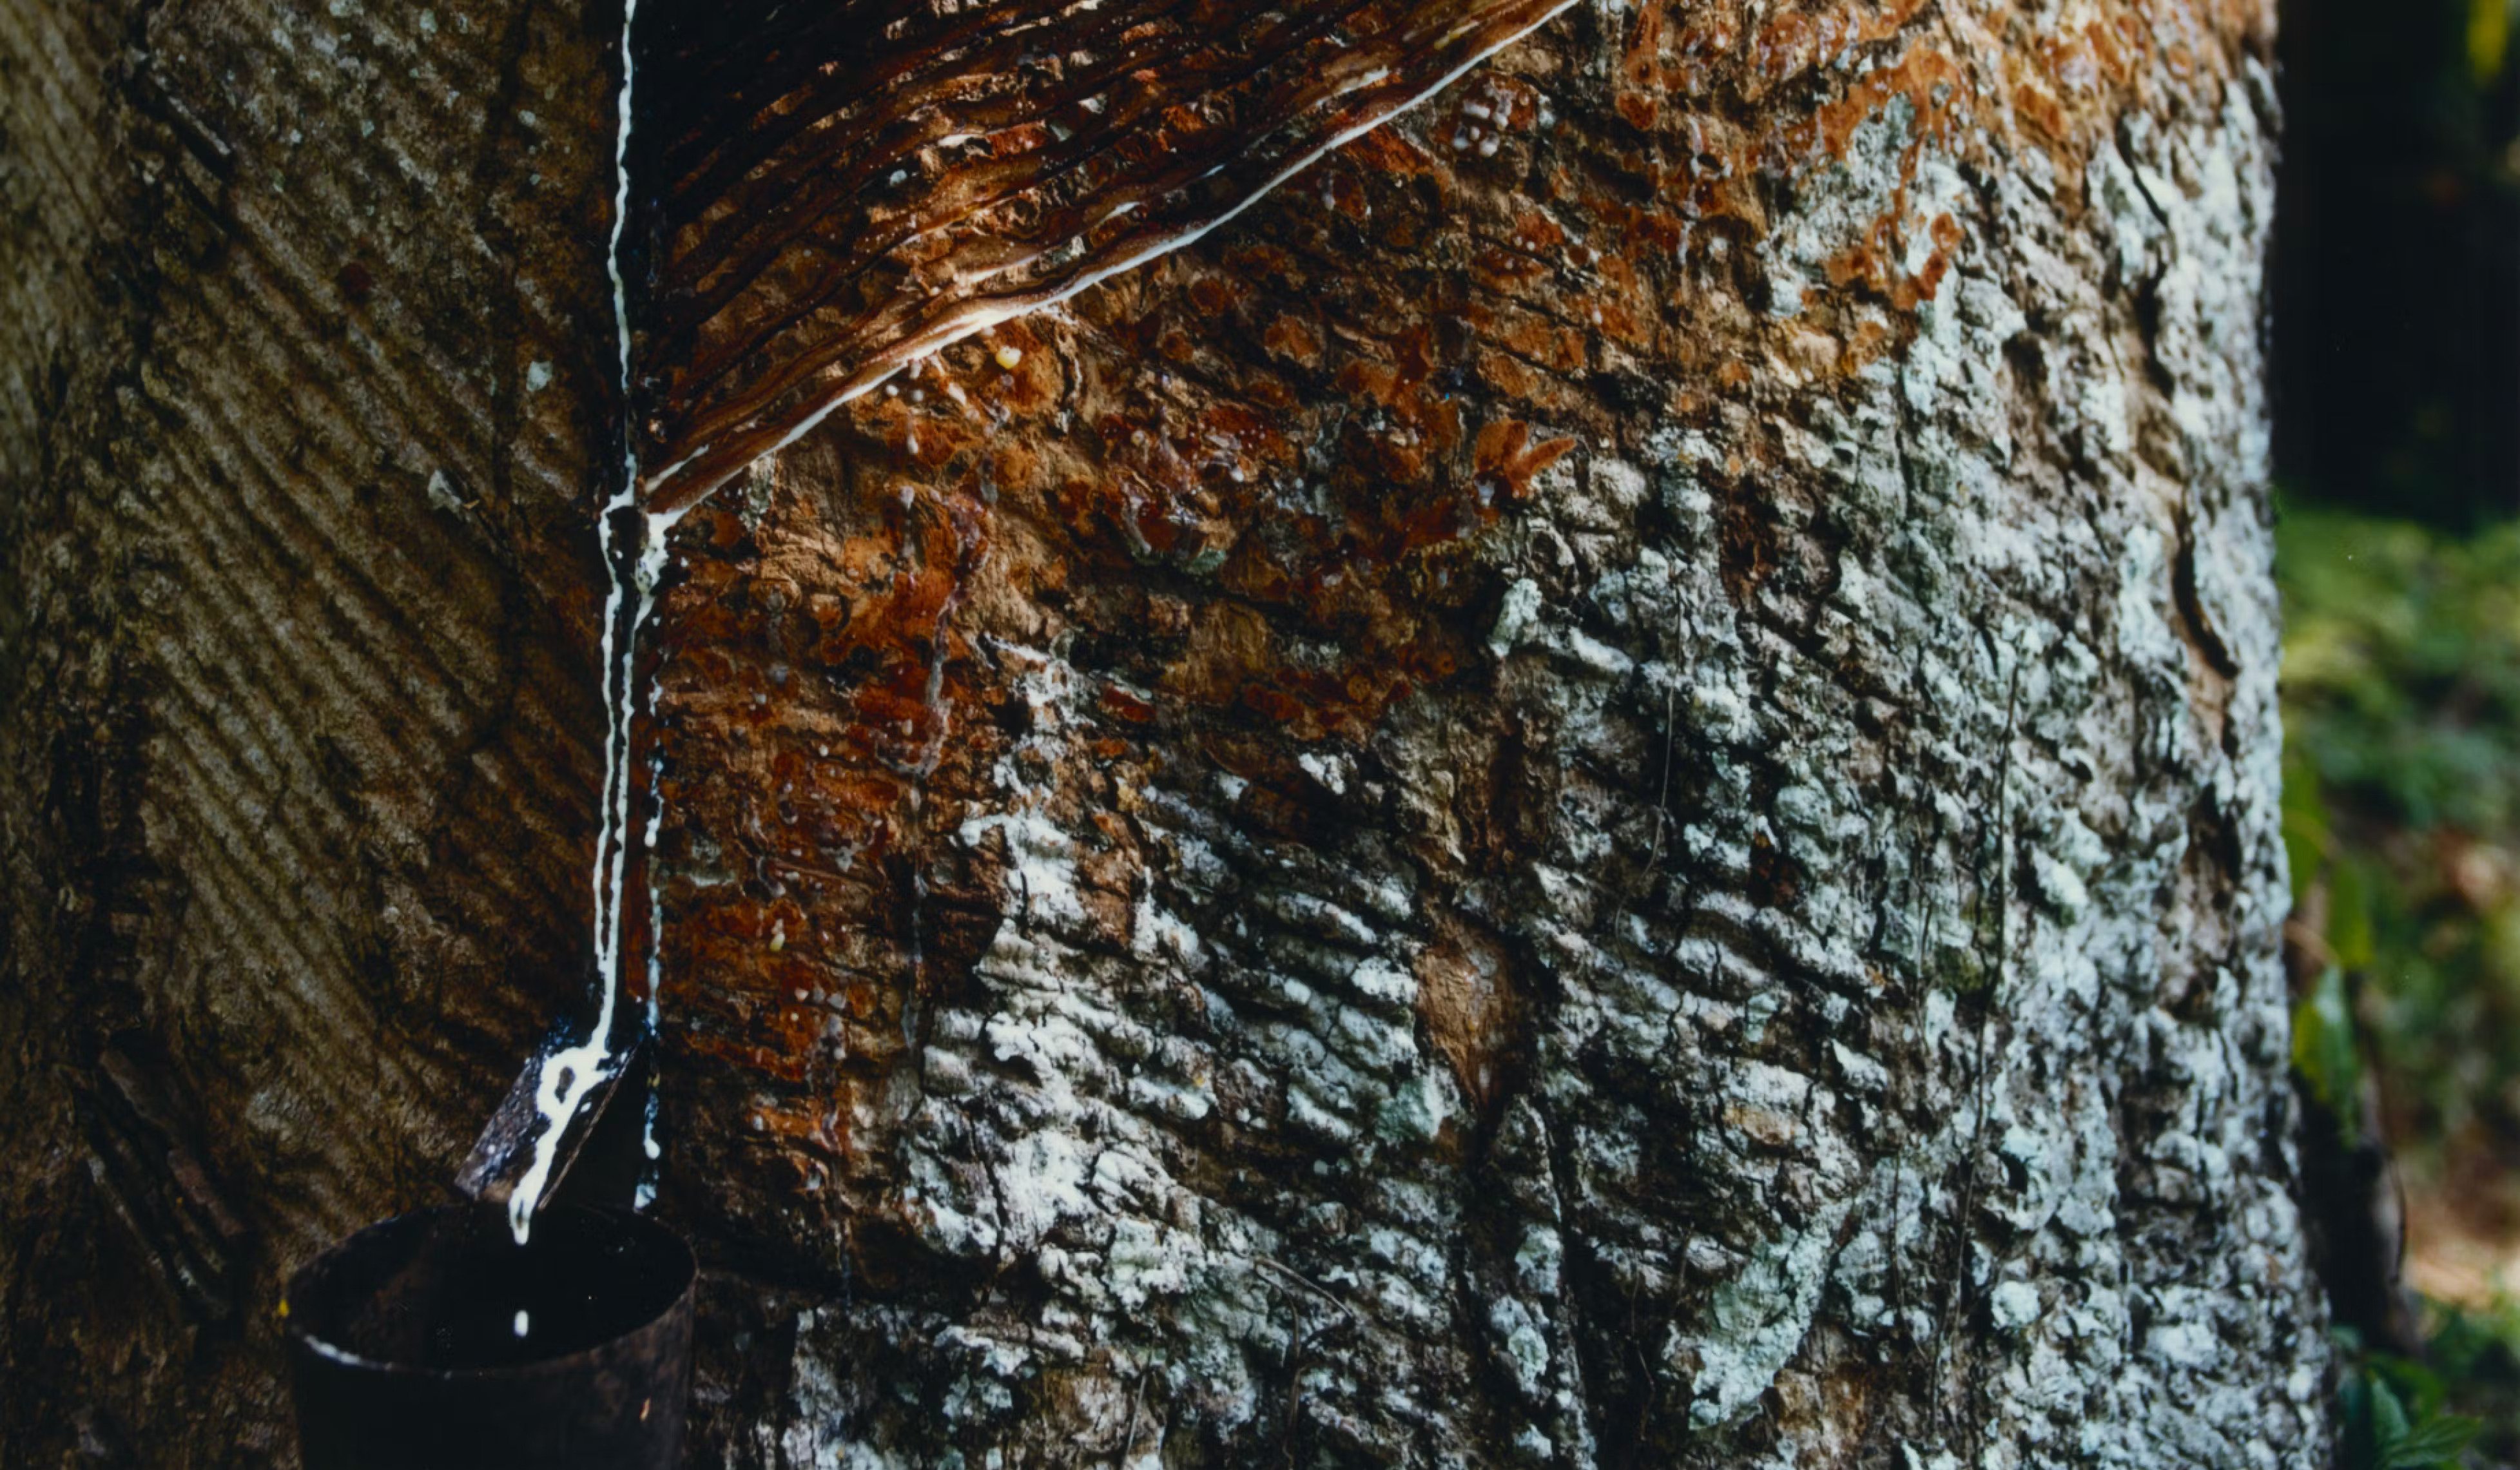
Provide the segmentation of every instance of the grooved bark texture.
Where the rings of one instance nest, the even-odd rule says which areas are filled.
[[[549,1017],[581,1002],[601,716],[593,645],[601,603],[590,453],[614,427],[603,260],[611,37],[603,18],[543,4],[322,5],[9,0],[0,11],[0,1464],[269,1464],[293,1458],[272,1315],[287,1270],[364,1219],[445,1197],[451,1168]]]
[[[2324,1332],[2291,1205],[2259,300],[2273,123],[2266,7],[2247,0],[1705,2],[1580,7],[1194,245],[936,355],[750,469],[679,524],[651,662],[665,1095],[662,1204],[711,1258],[698,1461],[815,1465],[2322,1466]],[[276,1280],[331,1233],[433,1193],[545,1019],[576,994],[596,778],[594,448],[615,434],[601,262],[611,17],[536,4],[0,3],[6,493],[0,867],[0,1102],[24,1136],[0,1167],[0,1462],[260,1463],[286,1453],[267,1315]]]

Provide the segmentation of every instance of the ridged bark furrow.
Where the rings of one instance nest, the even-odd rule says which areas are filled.
[[[545,6],[246,6],[78,2],[0,4],[7,290],[0,492],[0,808],[1,1101],[13,1142],[0,1173],[0,1463],[269,1464],[290,1454],[272,1314],[286,1271],[331,1237],[381,1214],[446,1197],[450,1167],[548,1019],[580,1002],[597,732],[591,448],[616,420],[607,363],[601,248],[608,65],[603,38]]]

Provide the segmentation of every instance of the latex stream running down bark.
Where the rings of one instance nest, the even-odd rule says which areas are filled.
[[[529,1238],[533,1215],[549,1183],[558,1148],[577,1111],[614,1065],[611,1042],[620,993],[623,923],[633,813],[632,726],[635,717],[638,633],[652,611],[654,589],[666,563],[666,537],[673,517],[637,511],[638,462],[636,432],[624,418],[620,486],[605,511],[599,530],[608,586],[603,646],[608,723],[605,778],[593,875],[594,943],[599,1009],[585,1040],[543,1058],[535,1100],[542,1122],[529,1167],[509,1195],[510,1226],[520,1246]],[[630,146],[634,119],[636,66],[632,42],[638,0],[625,0],[620,45],[622,80],[618,91],[614,157],[614,216],[608,249],[619,379],[626,399],[630,388],[634,346],[623,253],[631,208]],[[625,520],[640,532],[635,549],[619,544]]]

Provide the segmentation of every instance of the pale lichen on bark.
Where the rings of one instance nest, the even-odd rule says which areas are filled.
[[[871,706],[864,679],[800,680],[753,735],[720,740],[726,670],[665,676],[693,838],[736,843],[769,881],[690,890],[684,971],[746,965],[726,935],[829,923],[776,1026],[698,988],[692,1044],[716,1056],[801,1045],[827,1058],[805,1071],[695,1086],[691,1127],[742,1097],[765,1144],[707,1156],[745,1180],[799,1180],[827,1224],[729,1222],[786,1267],[853,1281],[792,1321],[793,1380],[764,1464],[969,1464],[1077,1452],[1131,1462],[2312,1465],[2323,1458],[2323,1339],[2289,1196],[2264,421],[2257,330],[2272,119],[2261,21],[2247,11],[1850,7],[1785,15],[1589,10],[1500,59],[1496,74],[1217,240],[1024,331],[1019,382],[976,348],[787,458],[761,516],[719,526],[683,602],[722,660],[725,619],[838,588],[847,605],[733,661],[841,667],[916,604],[926,641],[856,665],[936,696]],[[869,774],[946,728],[950,753],[870,821]],[[960,931],[902,988],[926,895]],[[1375,542],[1360,528],[1432,499],[1435,533]],[[777,812],[743,792],[788,772]],[[814,798],[839,771],[857,811]]]

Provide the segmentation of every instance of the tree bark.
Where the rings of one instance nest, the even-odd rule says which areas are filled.
[[[699,1464],[2323,1465],[2325,1328],[2292,1198],[2260,287],[2271,209],[2271,8],[2246,0],[1763,4],[1576,8],[1202,239],[937,354],[760,462],[681,520],[648,660],[665,1158],[659,1205],[708,1259]],[[0,0],[7,557],[0,715],[0,1463],[264,1464],[290,1455],[271,1310],[286,1272],[340,1230],[435,1197],[549,1018],[580,1007],[602,734],[595,517],[619,423],[605,260],[617,12],[547,5]]]

